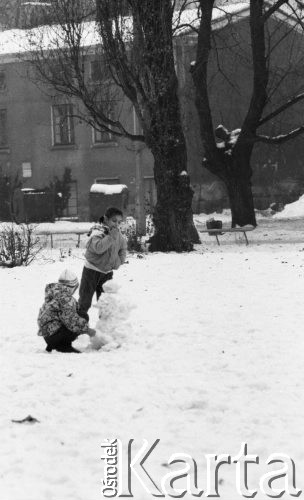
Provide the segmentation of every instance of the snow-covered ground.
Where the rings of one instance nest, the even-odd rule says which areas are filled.
[[[304,325],[304,221],[299,218],[286,220],[282,211],[281,219],[259,218],[259,227],[248,234],[250,244],[246,247],[242,235],[227,234],[221,237],[221,247],[207,234],[202,235],[202,243],[190,254],[147,254],[142,258],[130,254],[127,263],[115,273],[115,282],[120,285],[119,299],[137,307],[131,309],[120,349],[93,351],[86,336],[73,344],[84,351],[80,354],[45,353],[43,342],[36,334],[36,317],[43,299],[45,283],[56,281],[64,267],[73,270],[80,278],[83,262],[83,249],[64,239],[65,247],[71,246],[71,256],[59,249],[45,249],[39,259],[28,267],[10,269],[0,268],[1,319],[0,334],[1,377],[0,396],[0,431],[1,441],[0,491],[2,500],[97,500],[101,498],[101,481],[104,476],[101,443],[107,438],[120,438],[125,446],[132,437],[139,448],[146,437],[150,445],[159,437],[160,442],[145,464],[149,472],[158,483],[168,471],[167,461],[174,452],[189,453],[199,464],[199,485],[206,490],[206,453],[237,455],[243,442],[248,443],[248,453],[258,455],[261,463],[248,465],[248,487],[258,489],[257,499],[267,498],[259,488],[259,478],[271,468],[264,463],[271,453],[285,453],[294,460],[297,472],[297,487],[304,487],[303,406],[304,376],[303,365]],[[225,500],[241,498],[236,488],[235,463],[219,468],[219,494]],[[132,491],[136,500],[152,498],[134,478]],[[91,327],[96,326],[97,309],[91,308]],[[40,422],[16,423],[29,415]],[[284,487],[284,479],[278,479],[272,487]],[[210,217],[198,216],[200,223]]]

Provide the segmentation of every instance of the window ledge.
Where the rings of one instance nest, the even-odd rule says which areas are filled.
[[[11,151],[9,147],[0,147],[0,154],[10,154]]]
[[[117,147],[118,143],[114,141],[108,141],[110,142],[99,143],[95,143],[91,145],[92,150],[93,149],[97,149],[102,148],[100,149],[107,148]]]
[[[54,151],[55,150],[74,150],[78,149],[78,146],[74,144],[65,145],[61,145],[59,144],[57,145],[52,145],[50,149]]]

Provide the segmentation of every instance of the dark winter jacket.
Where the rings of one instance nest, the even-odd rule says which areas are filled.
[[[126,258],[127,244],[126,240],[118,229],[111,230],[106,226],[100,225],[96,225],[93,229],[86,246],[85,259],[86,257],[87,262],[102,272],[107,273],[114,269],[118,269],[120,265],[124,263]]]
[[[70,331],[79,334],[87,334],[89,330],[87,321],[79,316],[77,312],[77,301],[72,295],[72,289],[60,283],[53,283],[47,285],[45,289],[45,301],[39,311],[38,320],[39,330],[38,335],[45,337],[50,336],[57,332],[62,325],[66,326]]]

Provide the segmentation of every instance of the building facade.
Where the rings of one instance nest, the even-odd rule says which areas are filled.
[[[134,208],[135,176],[135,150],[130,141],[122,139],[117,140],[111,133],[100,132],[77,118],[77,110],[81,104],[73,100],[68,101],[65,96],[55,94],[50,87],[37,86],[29,74],[31,70],[27,63],[14,60],[1,65],[0,58],[0,174],[15,178],[17,173],[23,189],[40,189],[51,188],[56,181],[62,179],[67,169],[71,172],[70,195],[69,203],[65,215],[85,220],[89,218],[89,194],[91,185],[97,182],[104,183],[126,184],[130,191],[130,213]],[[141,154],[143,176],[148,197],[153,171],[153,163],[149,151],[145,148]],[[125,120],[132,131],[134,116],[132,106],[128,105],[124,110]]]
[[[130,192],[128,214],[133,214],[135,207],[136,173],[136,152],[131,142],[125,139],[118,139],[110,133],[100,132],[83,122],[76,114],[81,103],[54,92],[50,86],[37,84],[29,63],[20,59],[6,42],[9,32],[2,32],[0,36],[0,100],[0,176],[16,178],[17,173],[23,189],[49,189],[70,171],[70,199],[63,215],[67,217],[77,217],[81,220],[89,220],[89,192],[93,183],[126,184]],[[250,35],[248,2],[235,4],[228,16],[221,10],[214,19],[214,48],[211,58],[209,77],[210,100],[215,127],[221,123],[230,130],[240,127],[250,99],[252,76],[250,49]],[[202,167],[203,153],[194,98],[194,91],[189,68],[196,55],[196,35],[191,31],[177,36],[175,44],[176,64],[180,85],[180,99],[188,152],[188,169],[194,193],[193,212],[210,212],[229,206],[225,189],[221,182]],[[254,172],[253,186],[256,208],[266,208],[274,201],[291,202],[304,192],[304,137],[300,136],[295,140],[283,146],[255,146],[252,162]],[[268,24],[273,43],[281,42],[274,54],[271,70],[272,84],[277,86],[277,96],[273,101],[274,108],[291,95],[304,89],[304,44],[303,31],[294,28],[294,20],[282,12]],[[153,159],[149,150],[144,146],[139,153],[146,203],[149,210],[155,204],[156,196],[153,175]],[[282,116],[281,121],[270,122],[262,131],[274,135],[290,130],[300,124],[304,110],[303,104],[299,103]],[[134,130],[134,113],[131,105],[124,101],[122,109],[122,119],[129,130]],[[85,69],[92,80],[99,78],[93,55],[86,60]]]

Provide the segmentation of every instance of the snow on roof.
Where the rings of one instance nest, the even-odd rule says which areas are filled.
[[[248,1],[235,4],[226,5],[223,7],[217,7],[213,8],[212,15],[212,20],[213,28],[219,28],[218,23],[223,24],[221,23],[227,24],[228,20],[237,21],[243,17],[248,15],[249,7]],[[176,31],[178,35],[186,34],[192,31],[192,27],[196,29],[199,29],[200,20],[197,9],[186,9],[181,14],[177,12],[175,13],[173,22],[173,26]]]
[[[66,41],[66,35],[64,29],[61,25],[45,25],[30,29],[17,29],[7,30],[0,32],[0,52],[1,62],[5,62],[12,59],[12,56],[18,56],[26,54],[36,49],[41,50],[55,50],[59,48],[69,47]],[[213,8],[213,15],[212,19],[213,29],[219,29],[225,26],[229,22],[236,22],[249,16],[249,0],[246,1]],[[198,29],[200,21],[197,8],[183,10],[182,14],[175,10],[173,20],[173,27],[177,36],[188,34],[192,32],[191,26]],[[95,47],[101,44],[101,38],[99,32],[97,23],[94,21],[88,21],[81,24],[81,47],[86,48]],[[289,5],[282,5],[274,15],[278,18],[291,24],[296,25],[297,21],[292,9]],[[122,21],[123,28],[126,41],[131,36],[132,30],[132,21],[130,17],[125,17]]]
[[[27,29],[20,29],[6,30],[0,33],[0,56],[20,56],[30,52],[36,49],[48,51],[49,50],[55,50],[59,48],[69,47],[63,27],[59,25],[47,25],[25,30]],[[94,21],[90,22],[86,22],[81,25],[81,47],[86,48],[100,44],[100,36],[98,32],[97,25]]]
[[[232,22],[235,23],[249,16],[250,12],[250,7],[249,0],[240,2],[227,5],[223,5],[213,8],[212,15],[212,25],[213,29],[219,29]],[[186,9],[180,15],[176,11],[173,25],[176,31],[177,35],[185,35],[192,32],[195,33],[191,28],[199,29],[200,20],[197,9]],[[301,18],[304,22],[304,16],[298,11],[298,19],[294,12],[294,6],[286,4],[284,4],[272,15],[276,18],[288,23],[293,26],[298,25],[299,31],[303,31],[299,18]],[[274,2],[270,0],[265,2],[265,7],[270,7]]]
[[[114,184],[112,185],[108,184],[104,184],[96,183],[98,184],[93,184],[90,189],[91,194],[92,193],[101,193],[107,195],[119,194],[123,192],[126,189],[128,189],[126,185],[122,184]]]

